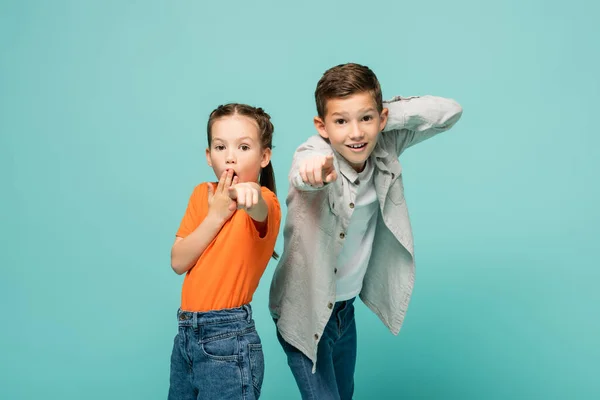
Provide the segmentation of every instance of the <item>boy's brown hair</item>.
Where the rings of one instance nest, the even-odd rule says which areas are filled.
[[[359,93],[369,92],[375,100],[378,112],[381,113],[383,109],[383,104],[381,88],[378,79],[371,69],[363,65],[351,63],[341,64],[331,68],[325,72],[319,81],[315,93],[315,97],[318,116],[324,120],[326,113],[326,104],[328,100],[339,98],[344,98]]]

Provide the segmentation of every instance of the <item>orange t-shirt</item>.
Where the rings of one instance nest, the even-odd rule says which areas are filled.
[[[261,187],[262,196],[268,207],[267,227],[262,238],[251,218],[244,210],[236,210],[232,216],[223,226],[217,235],[204,251],[193,267],[187,272],[183,282],[181,309],[187,311],[205,311],[239,307],[250,302],[272,254],[280,227],[281,213],[280,206],[275,194],[265,187]],[[187,209],[176,236],[185,237],[193,232],[202,222],[208,213],[208,183],[202,183],[195,188],[189,201]]]

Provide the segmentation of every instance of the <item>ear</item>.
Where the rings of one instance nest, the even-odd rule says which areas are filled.
[[[272,152],[270,148],[266,148],[263,152],[262,154],[261,163],[261,168],[265,168],[269,163],[271,158]]]
[[[209,167],[212,167],[212,161],[210,155],[210,150],[208,147],[206,150],[206,155],[207,163]]]
[[[316,118],[315,116],[313,122],[320,136],[324,138],[325,139],[329,139],[329,136],[326,130],[325,124],[323,119],[317,116]]]
[[[379,131],[383,131],[387,123],[388,115],[389,111],[388,108],[383,108],[383,109],[380,115],[380,122]]]

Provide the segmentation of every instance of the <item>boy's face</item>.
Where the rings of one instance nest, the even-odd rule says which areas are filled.
[[[367,160],[376,146],[378,135],[386,125],[388,112],[385,107],[379,115],[376,103],[369,91],[342,98],[331,99],[326,102],[326,114],[324,119],[315,116],[314,121],[316,129],[322,137],[329,140],[333,149],[343,156],[354,169],[358,172],[362,171]]]
[[[213,123],[211,131],[211,147],[206,149],[207,164],[212,167],[218,180],[225,169],[233,169],[240,182],[257,182],[262,168],[266,167],[270,160],[271,153],[270,149],[262,149],[259,130],[257,124],[251,119],[244,116],[235,115],[220,118]]]

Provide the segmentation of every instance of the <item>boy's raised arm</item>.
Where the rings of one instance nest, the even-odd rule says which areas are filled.
[[[389,109],[388,120],[386,126],[383,130],[384,134],[397,134],[396,148],[398,156],[407,148],[430,138],[451,128],[460,118],[462,114],[462,108],[455,100],[436,96],[424,95],[426,96],[405,97],[397,96],[388,101],[384,101],[383,106]]]

